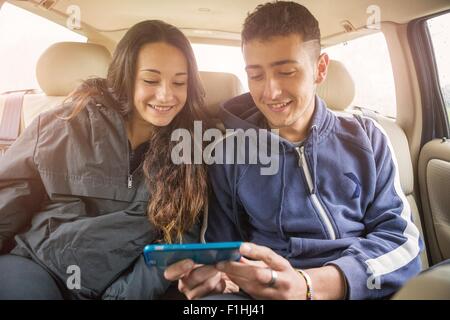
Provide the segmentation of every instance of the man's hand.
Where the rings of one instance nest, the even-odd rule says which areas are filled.
[[[245,243],[239,248],[242,255],[253,260],[249,260],[243,257],[240,262],[222,262],[217,264],[217,268],[227,274],[229,278],[248,294],[257,299],[296,299],[298,300],[306,298],[306,282],[296,270],[292,267],[288,261],[268,248],[249,243]],[[272,270],[276,272],[277,276],[275,283],[271,285],[272,277]]]
[[[184,293],[189,300],[200,298],[210,294],[221,293],[230,293],[239,291],[239,288],[233,283],[222,273],[217,270],[215,266],[199,265],[195,265],[192,260],[186,259],[173,264],[166,269],[164,275],[167,280],[173,281],[178,280],[178,288],[180,292]]]
[[[302,300],[306,299],[307,286],[306,281],[291,265],[289,261],[277,254],[268,247],[260,246],[250,243],[243,243],[240,248],[240,252],[243,256],[239,262],[220,262],[216,267],[228,275],[229,279],[254,298],[259,299],[295,299]],[[329,265],[321,267],[305,270],[309,275],[312,280],[313,290],[313,299],[326,300],[343,299],[345,296],[345,277],[338,267],[333,265]],[[274,282],[272,270],[276,272],[276,278]]]

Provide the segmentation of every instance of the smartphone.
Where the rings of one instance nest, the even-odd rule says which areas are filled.
[[[216,264],[221,261],[238,261],[241,257],[239,252],[239,248],[242,242],[213,242],[209,243],[200,243],[178,244],[154,244],[146,246],[143,251],[145,261],[148,266],[166,267],[178,261],[186,259],[190,259],[194,261],[194,263],[208,265]]]

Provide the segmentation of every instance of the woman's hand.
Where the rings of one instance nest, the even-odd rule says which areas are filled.
[[[212,294],[223,293],[231,293],[239,291],[239,287],[235,284],[225,275],[214,267],[216,266],[200,265],[195,265],[192,260],[186,259],[173,264],[166,269],[164,275],[167,280],[174,281],[178,280],[178,288],[180,292],[184,293],[189,300],[196,299]]]

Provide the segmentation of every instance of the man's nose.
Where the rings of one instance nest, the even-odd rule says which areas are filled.
[[[280,96],[282,91],[279,83],[276,79],[272,78],[268,78],[265,83],[263,95],[264,100],[275,100]]]

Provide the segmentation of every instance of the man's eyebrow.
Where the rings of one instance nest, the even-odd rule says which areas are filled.
[[[272,67],[277,66],[285,64],[298,64],[298,61],[294,60],[287,59],[283,60],[277,61],[270,63],[271,68]],[[259,65],[249,65],[245,68],[246,70],[251,69],[256,69],[263,68]]]
[[[272,67],[277,66],[285,64],[298,64],[298,61],[294,60],[286,59],[287,60],[282,60],[274,62],[269,65]]]
[[[158,70],[154,69],[142,69],[141,72],[151,72],[159,74],[160,74],[162,73]],[[186,75],[187,75],[187,72],[178,72],[180,73],[176,73],[175,76]]]

